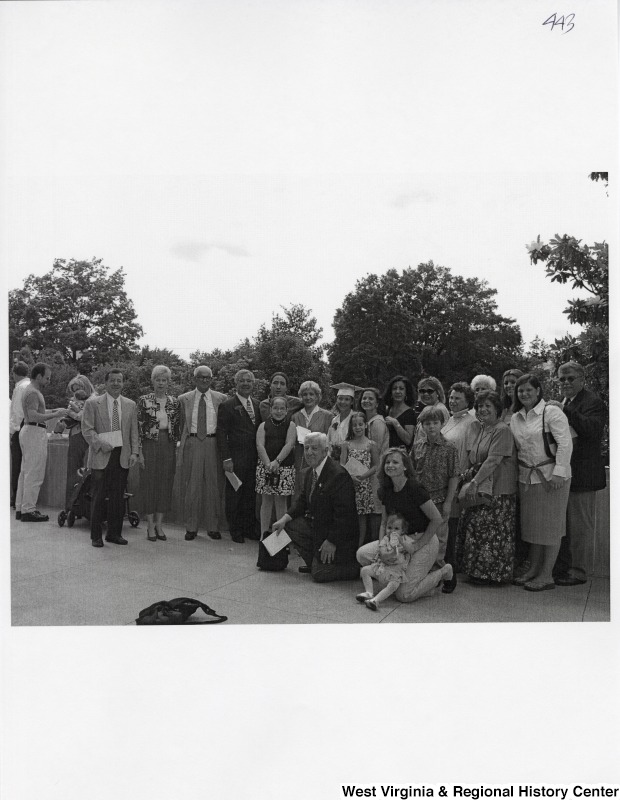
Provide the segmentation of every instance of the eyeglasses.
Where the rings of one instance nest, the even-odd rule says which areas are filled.
[[[419,394],[431,394],[436,393],[437,390],[433,389],[420,389],[419,392]]]
[[[562,376],[564,377],[559,377],[558,380],[561,384],[567,382],[572,383],[576,380],[575,376]]]

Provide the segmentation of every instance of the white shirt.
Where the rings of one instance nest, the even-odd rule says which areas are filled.
[[[471,416],[469,410],[465,409],[452,415],[448,421],[441,430],[442,435],[456,446],[458,451],[460,470],[464,471],[469,467],[468,448],[468,444],[470,440],[470,429],[473,424],[477,430],[479,423],[476,418]]]
[[[336,445],[340,445],[345,441],[349,431],[349,425],[352,412],[351,410],[344,419],[340,419],[340,421],[335,417],[328,430],[328,442],[330,446]]]
[[[120,394],[118,398],[113,398],[107,391],[105,394],[106,396],[107,406],[111,429],[112,429],[113,419],[113,410],[115,399],[117,402],[118,416],[119,426],[118,430],[122,430],[122,420],[121,399]]]
[[[217,425],[217,415],[215,411],[211,390],[209,389],[204,393],[206,405],[206,431],[207,435],[211,435],[215,434]],[[190,433],[197,433],[198,413],[198,408],[202,392],[195,388],[191,424],[191,428]]]
[[[317,482],[319,478],[322,470],[327,460],[327,455],[320,463],[317,467],[314,468],[314,472],[316,473],[317,477]]]
[[[319,407],[317,404],[313,409],[309,416],[305,408],[305,407],[300,409],[301,414],[306,421],[306,427],[309,428],[310,422],[315,413],[318,413]]]
[[[10,408],[10,433],[12,434],[19,430],[24,417],[22,402],[22,396],[24,389],[30,384],[30,378],[24,377],[15,385],[12,396]]]
[[[254,407],[251,402],[251,401],[250,397],[245,398],[240,395],[237,392],[236,395],[238,399],[243,406],[246,411],[248,411],[248,403],[249,401],[252,406],[252,410],[256,418],[256,410],[255,412]]]
[[[571,477],[570,461],[573,447],[567,419],[562,410],[556,406],[548,405],[542,400],[528,412],[523,408],[513,414],[510,421],[510,428],[516,443],[519,460],[532,467],[548,459],[544,446],[542,433],[543,409],[545,413],[545,427],[552,433],[557,445],[557,451],[555,455],[555,462],[539,467],[545,479],[549,480],[553,475],[567,479]],[[542,482],[537,473],[519,464],[519,482],[537,484]]]

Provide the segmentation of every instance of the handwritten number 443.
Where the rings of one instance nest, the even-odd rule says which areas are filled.
[[[554,12],[542,25],[551,25],[550,30],[553,30],[557,26],[561,27],[564,34],[569,32],[575,27],[572,21],[575,17],[574,13],[564,16],[565,15],[559,16]]]

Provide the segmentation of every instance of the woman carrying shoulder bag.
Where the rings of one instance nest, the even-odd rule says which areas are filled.
[[[542,396],[542,387],[536,376],[527,373],[517,380],[510,427],[517,445],[519,469],[519,494],[521,513],[521,538],[530,544],[530,567],[525,574],[513,581],[528,591],[541,591],[555,588],[552,573],[562,538],[566,532],[566,514],[571,478],[572,439],[567,418],[560,408],[546,403]]]

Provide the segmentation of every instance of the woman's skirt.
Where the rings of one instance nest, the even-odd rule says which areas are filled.
[[[561,489],[551,489],[547,492],[544,484],[518,484],[520,505],[521,537],[523,541],[533,544],[550,545],[559,545],[562,537],[566,534],[566,515],[571,479],[566,479]]]
[[[500,495],[493,497],[489,505],[476,506],[466,510],[462,515],[459,526],[459,559],[461,571],[474,578],[496,582],[506,582],[512,579],[514,562],[516,527],[516,495]]]
[[[170,440],[166,432],[159,435],[157,440],[144,439],[142,443],[142,450],[145,466],[141,473],[140,480],[140,498],[141,510],[143,514],[165,513],[171,509],[172,491],[175,473],[176,453],[176,443]]]
[[[281,466],[275,475],[268,475],[263,463],[259,460],[256,471],[256,494],[269,494],[279,496],[289,496],[293,495],[295,484],[295,470],[294,466]]]

